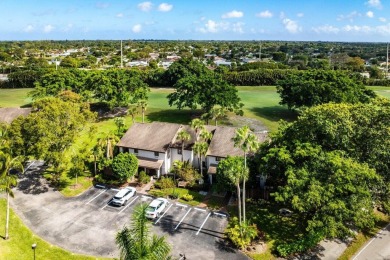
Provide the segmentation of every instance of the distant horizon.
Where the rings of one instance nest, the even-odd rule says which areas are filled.
[[[38,1],[0,0],[2,6],[0,13],[2,20],[0,27],[0,41],[88,40],[119,40],[125,38],[136,40],[155,39],[178,41],[291,41],[324,42],[388,42],[390,38],[390,1],[378,0],[356,0],[350,1],[330,0],[325,2],[317,0],[301,0],[297,1],[285,0],[276,1],[272,0],[248,0],[244,1],[232,0],[223,2],[202,0],[192,1],[166,0],[166,2],[151,0],[128,1],[116,0],[88,0],[80,1],[74,0],[60,1],[42,0]]]

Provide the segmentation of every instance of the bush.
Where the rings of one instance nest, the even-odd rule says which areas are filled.
[[[258,232],[257,227],[255,224],[242,223],[240,227],[237,216],[235,217],[229,222],[228,226],[225,231],[227,237],[231,240],[234,245],[242,249],[251,244],[252,240],[256,238],[258,236]]]
[[[178,199],[180,195],[179,192],[175,191],[174,191],[170,194],[170,198],[173,199]]]
[[[139,183],[144,184],[146,184],[150,182],[150,176],[145,173],[145,171],[141,171],[139,174],[138,179]]]
[[[120,153],[113,159],[112,164],[112,169],[114,174],[119,180],[124,181],[134,176],[136,171],[138,167],[138,161],[137,157],[133,154],[129,153]]]
[[[184,194],[181,198],[186,201],[192,201],[194,198],[192,195],[188,194]]]
[[[155,185],[155,187],[162,189],[174,188],[175,186],[175,184],[172,178],[166,177],[161,177],[160,180],[156,181],[154,185]]]
[[[309,234],[304,237],[292,242],[283,242],[278,245],[276,245],[276,250],[279,255],[283,257],[296,253],[302,253],[307,251],[317,245],[323,238],[320,234]]]
[[[166,195],[164,192],[160,190],[154,190],[156,189],[149,191],[149,195],[156,197],[165,197]]]

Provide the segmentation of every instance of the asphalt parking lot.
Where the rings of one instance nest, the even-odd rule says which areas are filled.
[[[118,190],[101,187],[92,187],[81,195],[73,198],[65,198],[58,192],[49,187],[34,171],[38,169],[32,168],[23,177],[15,191],[15,198],[12,202],[12,207],[30,229],[49,242],[76,253],[109,257],[118,257],[118,251],[115,242],[115,235],[123,226],[129,224],[132,211],[137,204],[144,203],[150,203],[154,198],[138,193],[128,201],[127,205],[120,207],[114,206],[109,203]],[[188,259],[248,259],[245,256],[228,247],[223,240],[223,231],[227,223],[227,216],[219,213],[175,202],[171,202],[157,219],[151,220],[153,233],[166,236],[167,240],[172,246],[172,255],[177,258],[180,253],[185,254]]]

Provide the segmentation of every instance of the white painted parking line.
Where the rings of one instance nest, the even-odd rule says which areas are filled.
[[[138,196],[136,196],[132,201],[125,206],[122,210],[118,212],[118,214],[122,212],[127,208],[134,202],[138,199]]]
[[[177,204],[175,205],[183,208],[187,208],[189,206],[184,204],[179,203],[175,203]]]
[[[104,190],[96,196],[86,203],[87,204],[88,204],[94,200],[108,190],[106,189]]]
[[[117,191],[118,193],[119,189],[117,189],[111,188],[110,190]]]
[[[192,209],[191,207],[183,217],[175,228],[175,231],[177,229],[185,218]]]
[[[227,215],[222,213],[214,212],[213,215],[216,215],[222,217],[227,217]]]
[[[100,209],[103,210],[105,208],[111,203],[112,199],[110,199],[105,206],[104,206]]]
[[[164,216],[173,205],[172,203],[168,208],[160,217],[154,224],[157,224]]]
[[[200,227],[196,234],[197,236],[201,230],[209,217],[210,217],[211,213],[211,211],[207,216],[206,218]]]
[[[102,185],[95,185],[96,187],[105,189],[106,187]]]
[[[195,207],[194,209],[199,211],[206,212],[208,210],[204,209],[198,208]]]

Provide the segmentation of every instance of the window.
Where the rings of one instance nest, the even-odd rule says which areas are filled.
[[[167,152],[167,159],[171,159],[170,158],[171,149],[168,149]]]
[[[182,149],[178,149],[178,154],[181,155],[182,153]]]
[[[223,159],[220,157],[216,157],[216,161],[218,162]]]
[[[138,149],[134,149],[134,153],[137,154],[138,154]]]
[[[154,152],[154,156],[157,157],[159,157],[159,152]]]

